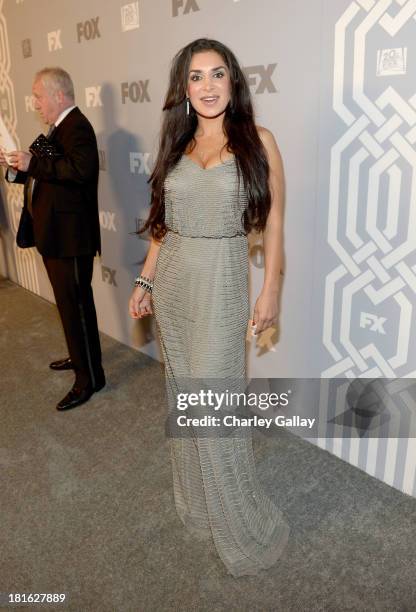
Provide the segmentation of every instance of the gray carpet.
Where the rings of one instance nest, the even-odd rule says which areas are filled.
[[[66,413],[56,412],[55,405],[72,385],[72,372],[52,373],[47,366],[51,360],[65,356],[65,345],[55,306],[4,280],[0,281],[1,376],[1,448],[0,592],[66,592],[68,601],[62,606],[52,605],[49,610],[138,612],[187,611],[348,611],[407,612],[416,611],[416,500],[391,488],[320,449],[284,431],[277,440],[255,433],[255,449],[259,476],[268,493],[283,510],[292,528],[289,544],[278,565],[259,576],[235,579],[227,574],[211,543],[195,541],[183,528],[173,505],[170,458],[164,431],[164,381],[160,364],[102,335],[103,357],[109,385],[84,405]]]

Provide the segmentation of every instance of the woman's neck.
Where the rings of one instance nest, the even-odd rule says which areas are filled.
[[[211,139],[218,138],[222,138],[224,135],[224,130],[223,126],[224,118],[224,113],[223,113],[217,117],[212,118],[208,118],[198,115],[198,125],[195,131],[195,138],[207,138]]]

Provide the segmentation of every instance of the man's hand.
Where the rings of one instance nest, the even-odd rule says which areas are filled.
[[[32,154],[27,152],[21,151],[13,151],[8,154],[8,162],[10,166],[17,170],[25,172],[27,171],[32,155]]]
[[[3,148],[0,148],[0,166],[7,168],[9,167],[8,158],[6,158],[5,151]]]

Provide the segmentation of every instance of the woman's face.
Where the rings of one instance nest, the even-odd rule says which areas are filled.
[[[192,57],[189,69],[187,90],[187,94],[193,107],[198,114],[208,118],[212,118],[217,116],[224,112],[231,98],[231,89],[230,74],[221,55],[214,50],[195,53]]]

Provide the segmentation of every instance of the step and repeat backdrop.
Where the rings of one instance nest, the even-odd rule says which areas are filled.
[[[415,414],[412,383],[416,373],[415,325],[416,259],[416,76],[416,0],[183,0],[107,0],[0,0],[0,111],[19,147],[24,150],[44,128],[34,110],[31,88],[35,72],[44,66],[61,66],[70,73],[75,83],[76,103],[91,121],[96,131],[100,156],[100,217],[103,251],[95,261],[94,288],[100,331],[159,360],[161,356],[153,319],[133,323],[126,310],[134,277],[140,270],[150,242],[134,233],[149,211],[149,177],[155,158],[171,59],[182,46],[199,37],[215,38],[232,48],[244,69],[252,94],[258,123],[273,131],[284,159],[287,195],[285,213],[285,263],[279,327],[249,341],[249,372],[254,378],[290,378],[300,402],[307,407],[311,379],[320,380],[319,415],[326,428],[309,440],[412,496],[416,494],[416,447],[391,412]],[[53,296],[40,258],[35,250],[19,250],[14,243],[23,197],[22,188],[2,182],[0,209],[0,273],[52,302]],[[353,381],[401,378],[402,387],[387,390],[388,400],[375,401],[373,387],[364,411],[350,398]],[[250,272],[252,305],[261,287],[265,264],[260,236],[250,236]],[[334,402],[325,380],[342,379]]]

